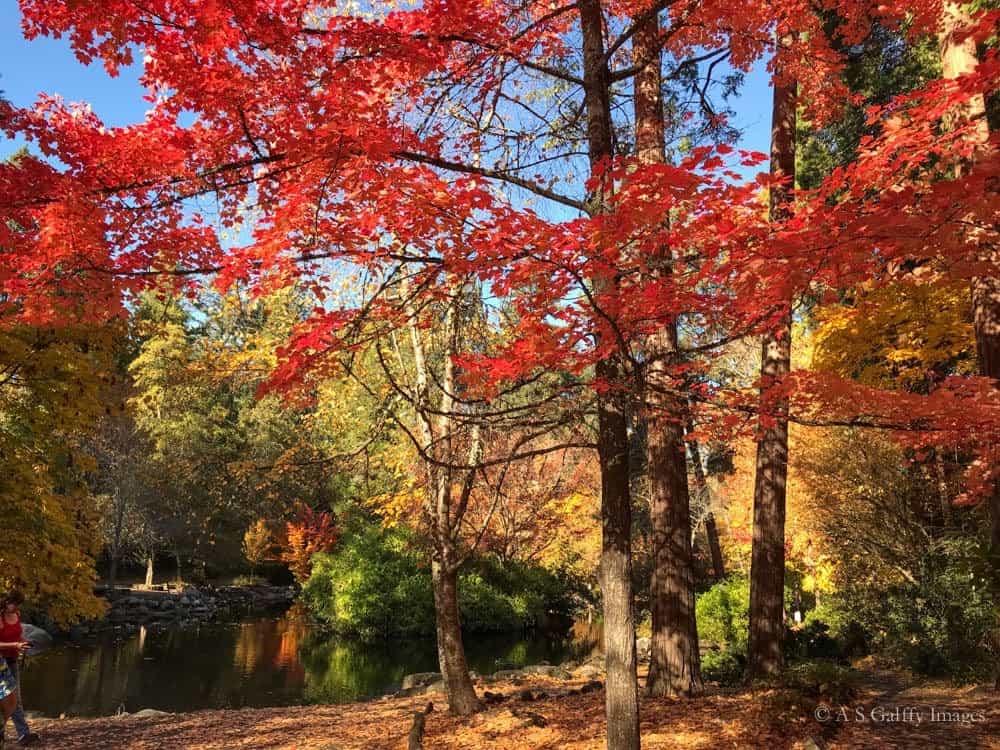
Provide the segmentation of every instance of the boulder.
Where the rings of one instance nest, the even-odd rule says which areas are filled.
[[[564,679],[568,679],[570,675],[569,672],[561,667],[545,664],[527,665],[521,670],[524,674],[537,675],[553,678]]]
[[[602,682],[598,680],[593,680],[580,687],[579,692],[583,694],[601,690],[604,686]]]
[[[171,716],[171,713],[153,709],[143,709],[130,715],[131,718],[150,719],[162,718]]]
[[[516,680],[524,678],[524,671],[517,669],[506,669],[495,672],[492,676],[494,680]]]
[[[604,670],[593,664],[584,664],[577,668],[572,672],[572,676],[577,679],[588,681],[596,679],[604,675]]]
[[[401,687],[402,690],[409,690],[416,687],[425,687],[442,680],[442,673],[434,672],[428,672],[426,673],[416,673],[404,676]]]

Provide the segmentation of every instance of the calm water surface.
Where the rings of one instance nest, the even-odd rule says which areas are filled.
[[[398,688],[405,674],[437,670],[436,646],[433,640],[390,641],[367,644],[322,633],[301,617],[289,614],[276,617],[261,617],[227,625],[205,625],[154,631],[143,629],[131,637],[108,634],[89,644],[62,644],[29,659],[21,678],[25,709],[47,715],[98,716],[149,708],[173,712],[212,708],[229,708],[347,702],[375,697]],[[566,633],[467,634],[465,640],[470,668],[486,675],[506,666],[559,661],[589,655],[596,647],[595,633],[582,623]]]

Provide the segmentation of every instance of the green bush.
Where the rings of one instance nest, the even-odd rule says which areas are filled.
[[[817,659],[800,662],[788,667],[782,676],[782,681],[785,686],[803,694],[835,704],[846,704],[856,696],[859,674],[853,670],[830,660]]]
[[[725,686],[735,686],[740,684],[743,678],[745,666],[745,660],[742,654],[730,650],[724,651],[712,649],[703,653],[701,657],[701,670],[703,679],[710,682],[715,682]]]
[[[826,634],[836,642],[837,655],[844,658],[862,656],[870,653],[870,633],[853,613],[852,609],[844,598],[836,594],[826,595],[816,608],[807,612],[803,623],[804,629],[809,630],[816,628],[825,629]],[[822,658],[823,654],[814,653],[813,656]]]
[[[749,579],[739,576],[730,576],[696,598],[696,614],[699,640],[704,643],[715,645],[726,651],[733,651],[739,654],[745,654],[747,649],[750,590]]]
[[[960,681],[974,681],[988,678],[994,661],[989,651],[990,633],[996,622],[993,594],[989,587],[989,573],[969,542],[954,542],[931,549],[923,558],[913,580],[890,588],[876,602],[877,609],[871,619],[875,647],[916,671],[925,674],[951,677]]]
[[[841,659],[843,652],[840,643],[830,635],[830,627],[824,622],[816,618],[808,619],[802,626],[786,630],[783,648],[786,660],[790,661],[798,659]]]
[[[434,607],[430,571],[404,531],[383,529],[376,526],[358,524],[346,532],[333,551],[313,557],[313,572],[303,589],[303,598],[315,616],[338,632],[370,638],[392,635],[428,635],[434,633]],[[470,561],[460,573],[458,585],[460,610],[464,629],[472,631],[507,631],[543,625],[552,617],[571,617],[576,607],[578,588],[572,579],[535,566],[518,563],[503,564],[492,558],[479,558]]]

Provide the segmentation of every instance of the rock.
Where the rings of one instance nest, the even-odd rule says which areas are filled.
[[[539,675],[552,678],[563,679],[568,679],[570,676],[569,672],[559,667],[546,664],[538,664],[526,666],[521,670],[523,674]]]
[[[511,714],[520,719],[524,720],[526,723],[536,727],[543,727],[547,726],[548,722],[546,718],[540,714],[522,709],[516,708],[511,708],[510,710]]]
[[[643,637],[636,640],[636,645],[637,657],[640,662],[647,662],[650,660],[651,650],[651,639],[647,637]]]
[[[524,678],[524,672],[518,669],[506,669],[495,672],[492,676],[496,680],[518,680]]]
[[[589,681],[594,680],[604,674],[604,670],[592,664],[584,664],[577,668],[572,672],[572,676],[577,679],[585,680]]]
[[[402,690],[409,690],[416,687],[424,687],[442,680],[442,673],[434,672],[428,672],[426,673],[416,673],[404,676],[401,686]]]
[[[131,718],[152,719],[167,717],[173,715],[167,712],[151,709],[143,709],[130,715]]]
[[[443,680],[439,680],[428,685],[424,688],[424,693],[429,694],[444,694],[446,691],[446,687]]]

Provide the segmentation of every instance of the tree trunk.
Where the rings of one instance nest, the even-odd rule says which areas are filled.
[[[652,424],[647,440],[651,527],[651,552],[653,559],[650,600],[652,622],[651,643],[651,659],[646,686],[647,693],[652,696],[689,696],[699,693],[702,687],[695,609],[694,583],[688,490],[682,426],[679,420],[668,415],[667,419]]]
[[[638,693],[631,571],[631,500],[629,486],[629,457],[626,400],[620,389],[622,375],[619,360],[613,356],[596,363],[596,377],[611,388],[598,393],[598,445],[602,490],[602,548],[599,573],[603,605],[606,673],[607,746],[609,750],[638,750],[640,745]],[[599,0],[581,0],[578,4],[583,46],[585,109],[590,166],[594,172],[613,155],[610,101],[610,76],[604,49],[602,9]],[[601,183],[590,197],[590,211],[596,214],[606,211],[605,193],[609,186]],[[600,293],[617,283],[615,279],[593,278],[594,291]]]
[[[116,550],[112,550],[110,557],[107,584],[109,598],[114,598],[115,596],[117,578],[118,558],[119,556]]]
[[[457,573],[435,559],[432,563],[432,579],[435,607],[435,617],[439,662],[446,688],[451,712],[457,715],[471,715],[479,710],[480,704],[470,678],[462,638],[458,601],[457,582]]]
[[[458,601],[456,538],[474,478],[474,470],[467,474],[458,508],[452,509],[453,478],[451,469],[446,466],[437,466],[427,462],[424,467],[428,488],[424,508],[429,523],[433,547],[431,571],[435,605],[435,620],[440,670],[444,679],[450,712],[457,715],[471,715],[481,708],[470,678],[462,639]],[[418,428],[425,448],[429,453],[438,455],[446,462],[453,460],[453,396],[456,386],[453,356],[458,350],[458,332],[457,298],[453,298],[448,306],[444,323],[446,347],[442,357],[444,370],[440,384],[442,395],[438,410],[432,409],[430,393],[431,373],[414,312],[407,304],[408,325],[414,360],[414,403],[417,409]],[[474,431],[468,462],[474,465],[478,452],[478,429]],[[452,289],[452,295],[458,295],[458,287]]]
[[[110,552],[109,571],[107,585],[109,593],[109,597],[114,598],[117,581],[117,575],[121,546],[121,539],[123,527],[124,513],[124,504],[117,489],[114,494],[114,503],[115,516],[113,536]]]
[[[696,621],[689,495],[683,426],[687,409],[686,401],[668,392],[673,386],[668,372],[678,350],[676,320],[671,320],[646,342],[648,424],[646,445],[651,529],[650,541],[652,562],[650,600],[652,626],[650,664],[645,691],[652,696],[691,696],[702,690]],[[634,38],[633,57],[636,64],[646,63],[635,79],[634,101],[637,155],[643,164],[665,163],[660,40],[658,19],[655,15],[640,26]],[[658,274],[671,274],[671,247],[663,248]]]
[[[994,380],[996,387],[1000,388],[1000,279],[995,276],[974,277],[971,284],[971,305],[977,351],[978,373]],[[945,3],[942,29],[938,39],[944,79],[953,79],[975,71],[978,65],[975,40],[957,34],[971,20],[966,5],[949,0]],[[991,490],[985,500],[990,520],[990,559],[1000,568],[1000,476],[994,480]],[[990,138],[984,95],[971,98],[962,117],[977,120],[974,136],[980,143],[986,144]],[[983,248],[983,260],[991,263],[995,268],[1000,262],[1000,256],[995,246]],[[1000,664],[996,665],[995,689],[1000,691]],[[999,453],[994,449],[990,469],[995,471]],[[1000,613],[998,615],[995,638],[1000,643]]]
[[[934,471],[942,517],[942,525],[945,530],[951,529],[953,522],[950,493],[947,480],[947,473],[943,455],[941,449],[935,449],[933,455]]]
[[[972,315],[977,349],[978,372],[982,376],[994,379],[1000,388],[1000,278],[993,276],[974,277],[971,286]],[[953,79],[975,71],[978,65],[975,41],[958,33],[971,21],[965,5],[950,1],[945,3],[943,25],[938,39],[944,79]],[[985,110],[985,99],[982,95],[971,98],[963,113],[956,113],[955,118],[974,119],[977,123],[973,136],[978,142],[986,144],[989,138],[989,130]],[[1000,556],[1000,478],[995,483],[987,501],[991,524],[991,546],[994,554]],[[996,248],[991,246],[984,249],[984,261],[1000,262]]]
[[[603,394],[598,399],[598,449],[601,472],[602,496],[602,546],[599,575],[602,597],[606,667],[607,746],[609,750],[638,750],[640,745],[636,647],[633,608],[631,545],[631,502],[629,482],[627,420],[623,396]],[[597,377],[608,382],[615,382],[620,375],[614,363],[605,361],[598,364]]]
[[[765,333],[762,344],[760,417],[756,462],[751,572],[750,624],[747,675],[749,680],[775,674],[783,667],[782,643],[784,632],[783,612],[785,517],[788,447],[787,399],[774,397],[767,392],[788,373],[790,365],[791,321],[791,300],[787,300],[778,329]],[[785,183],[771,186],[770,213],[772,221],[779,221],[786,216],[791,198],[795,173],[796,82],[778,79],[774,88],[771,152],[771,176]]]
[[[720,580],[724,578],[726,574],[717,526],[713,513],[709,512],[705,519],[706,534],[709,545],[715,579]]]
[[[717,525],[713,513],[709,510],[705,517],[705,529],[710,551],[715,579],[720,581],[726,574]],[[688,440],[687,445],[690,452],[696,489],[699,499],[708,505],[710,501],[707,482],[701,458],[699,443],[695,440]],[[689,418],[686,431],[690,434],[693,430],[693,424]]]
[[[150,589],[153,586],[154,576],[154,557],[151,552],[147,557],[146,573],[145,578],[145,586]]]

